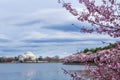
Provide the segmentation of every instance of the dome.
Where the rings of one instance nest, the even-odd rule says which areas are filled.
[[[28,51],[29,52],[25,52],[24,54],[18,56],[19,60],[20,61],[24,61],[25,59],[33,61],[37,60],[36,59],[36,57],[32,52]]]
[[[33,57],[37,57],[31,52],[29,51],[23,54],[26,56]]]

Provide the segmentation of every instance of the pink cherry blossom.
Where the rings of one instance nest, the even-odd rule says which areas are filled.
[[[102,4],[97,5],[97,0],[78,0],[78,3],[84,6],[85,7],[83,11],[80,12],[74,8],[73,7],[72,3],[65,3],[65,1],[63,0],[59,0],[63,5],[64,8],[68,11],[74,16],[76,16],[78,20],[82,22],[86,22],[90,23],[93,27],[90,28],[92,29],[89,29],[82,27],[80,31],[86,33],[84,32],[91,33],[96,32],[100,34],[101,34],[105,33],[114,38],[119,38],[120,36],[120,5],[119,1],[115,0],[98,0],[102,2]],[[95,63],[96,65],[96,67],[94,68],[88,67],[91,76],[90,79],[93,80],[120,80],[120,43],[116,42],[115,44],[115,48],[108,49],[99,51],[95,54],[90,54],[90,55],[82,53],[81,54],[73,55],[64,58],[64,63],[71,62],[69,63],[73,62],[86,63],[90,61]],[[72,77],[73,80],[84,80],[75,73],[70,73],[65,70],[63,70]]]
[[[78,20],[83,22],[87,22],[93,25],[93,24],[98,26],[100,27],[96,29],[98,30],[95,30],[91,32],[89,32],[90,31],[86,29],[86,32],[92,33],[92,32],[96,32],[101,34],[104,33],[105,33],[111,36],[112,37],[120,37],[120,21],[119,23],[120,17],[120,3],[116,3],[118,2],[114,0],[102,0],[100,1],[104,3],[100,5],[97,5],[96,2],[98,1],[92,0],[78,0],[81,5],[82,3],[85,7],[84,11],[81,12],[79,14],[79,10],[78,12],[75,8],[73,8],[72,4],[68,3],[66,3],[62,0],[59,0],[59,2],[63,2],[63,7],[67,8],[65,9],[67,10],[73,15],[77,17]],[[104,30],[100,28],[102,25],[104,28]],[[87,11],[89,12],[84,12]],[[110,28],[111,27],[113,28]]]

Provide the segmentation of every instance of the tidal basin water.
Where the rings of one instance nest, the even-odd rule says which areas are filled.
[[[85,66],[83,65],[64,65],[61,63],[45,63],[31,64],[27,63],[29,64],[24,64],[25,63],[21,64],[0,64],[0,80],[71,80],[70,77],[70,76],[64,74],[63,70],[60,68],[63,68],[67,70],[81,70],[85,69]]]

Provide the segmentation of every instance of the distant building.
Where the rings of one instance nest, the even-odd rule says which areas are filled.
[[[36,57],[32,52],[28,51],[29,52],[25,52],[24,54],[18,56],[18,60],[21,62],[36,62]]]

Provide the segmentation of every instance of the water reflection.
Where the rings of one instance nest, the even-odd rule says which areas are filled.
[[[85,68],[85,66],[79,65],[63,65],[60,63],[46,63],[42,64],[0,64],[0,80],[70,80],[70,76],[65,75],[62,69],[60,68],[63,68],[67,70],[80,70]]]
[[[35,77],[34,76],[38,73],[34,70],[28,70],[30,71],[26,71],[23,73],[21,74],[24,76],[25,80],[33,80],[31,79]]]

